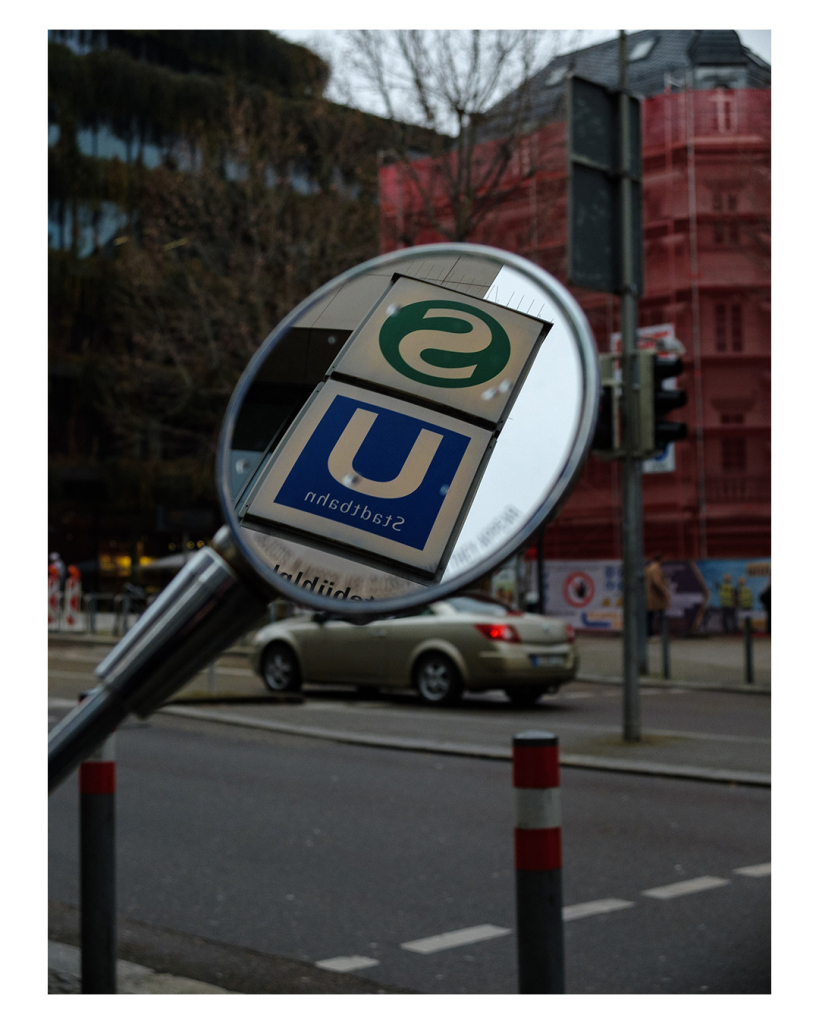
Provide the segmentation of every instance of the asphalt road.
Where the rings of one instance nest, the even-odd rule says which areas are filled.
[[[516,991],[512,795],[508,763],[350,746],[157,715],[147,723],[128,723],[117,733],[118,913],[152,924],[313,963],[332,962],[382,983],[426,993],[510,993]],[[565,932],[568,991],[584,993],[764,993],[770,989],[770,796],[766,789],[566,769],[562,773]],[[50,798],[50,898],[78,903],[76,787],[69,781]],[[754,734],[763,724],[725,706],[718,728]],[[413,947],[413,943],[476,927],[470,942],[452,946],[445,939]],[[705,713],[692,704],[685,712],[696,725]],[[463,712],[464,728],[475,710]]]

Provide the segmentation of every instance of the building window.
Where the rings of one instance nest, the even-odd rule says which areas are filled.
[[[711,130],[720,133],[731,133],[735,131],[736,127],[735,100],[733,93],[726,90],[719,90],[718,94],[711,100]]]
[[[746,443],[744,438],[724,438],[721,443],[722,467],[723,472],[745,472],[747,463],[746,454]]]
[[[743,325],[742,306],[738,304],[731,305],[731,350],[734,352],[742,352],[744,348],[744,340]]]
[[[715,305],[715,326],[716,352],[723,352],[727,351],[727,326],[726,307],[723,303]]]
[[[734,303],[729,306],[723,303],[717,303],[714,308],[715,347],[717,352],[728,352],[730,340],[730,351],[737,353],[744,351],[744,333],[743,310],[741,303]]]
[[[731,414],[721,414],[720,421],[722,425],[744,425],[744,415],[733,413]]]
[[[713,241],[715,245],[720,245],[724,243],[725,239],[725,224],[721,221],[715,221],[713,224]]]

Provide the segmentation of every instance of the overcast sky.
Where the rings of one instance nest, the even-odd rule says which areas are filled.
[[[349,102],[342,89],[343,65],[340,46],[344,30],[296,29],[272,29],[278,34],[291,41],[307,46],[330,62],[332,71],[330,83],[327,92],[328,97],[338,102]],[[619,30],[563,30],[569,44],[560,52],[565,52],[617,37]],[[771,59],[771,30],[741,30],[737,29],[743,43],[769,63]],[[355,93],[355,104],[363,109],[378,113],[383,113],[377,100],[369,98],[366,90],[358,86]],[[579,43],[575,40],[581,31],[582,35]]]

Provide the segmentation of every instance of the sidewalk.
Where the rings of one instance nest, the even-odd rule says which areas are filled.
[[[198,937],[118,916],[116,927],[117,953],[117,994],[384,994],[405,992],[356,975],[336,972],[290,958],[277,956]],[[78,907],[49,900],[48,994],[81,994]]]
[[[644,684],[685,686],[746,692],[771,692],[771,636],[754,635],[752,641],[753,684],[745,682],[745,641],[742,635],[731,636],[712,636],[672,639],[669,646],[670,678],[667,682],[662,678],[662,643],[659,637],[650,639],[648,645],[648,674],[641,679]],[[581,634],[576,638],[580,657],[580,678],[600,682],[622,682],[623,650],[621,637]]]

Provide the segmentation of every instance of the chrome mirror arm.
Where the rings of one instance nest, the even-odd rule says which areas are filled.
[[[101,684],[49,733],[49,793],[131,713],[145,719],[224,649],[244,633],[264,613],[273,595],[241,564],[226,527],[219,530],[211,545],[194,556],[95,670]]]

